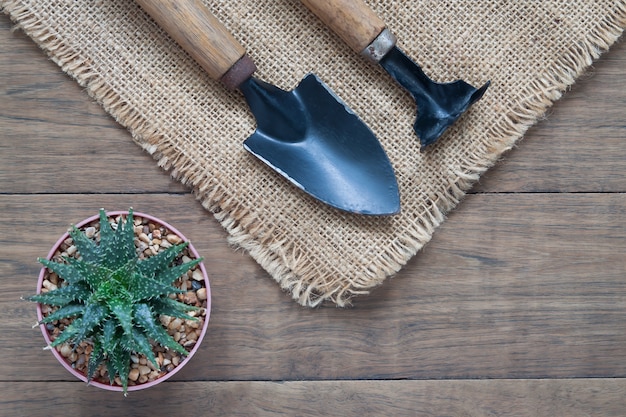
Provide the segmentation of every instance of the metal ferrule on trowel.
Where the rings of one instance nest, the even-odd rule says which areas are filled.
[[[315,14],[355,51],[360,53],[374,63],[378,63],[402,86],[414,97],[418,112],[414,127],[423,148],[435,142],[471,105],[482,97],[490,83],[488,82],[478,89],[462,80],[446,83],[438,83],[430,79],[419,66],[404,54],[396,45],[396,38],[381,19],[361,0],[301,0],[303,4]]]

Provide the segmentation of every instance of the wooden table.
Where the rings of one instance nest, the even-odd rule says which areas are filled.
[[[312,310],[297,306],[249,256],[228,246],[226,233],[183,186],[170,179],[124,130],[19,31],[11,33],[8,17],[0,17],[0,275],[6,287],[0,294],[0,414],[8,416],[91,415],[173,415],[400,416],[411,415],[626,416],[626,111],[626,43],[617,44],[572,89],[502,162],[488,173],[436,233],[431,243],[392,279],[347,310],[328,306]],[[125,209],[130,208],[162,216],[187,234],[205,258],[214,296],[208,336],[190,364],[170,381],[148,391],[131,393],[129,397],[92,388],[72,378],[43,347],[40,330],[30,328],[36,320],[34,305],[18,298],[33,292],[39,268],[37,261],[70,223],[96,213],[98,208]]]

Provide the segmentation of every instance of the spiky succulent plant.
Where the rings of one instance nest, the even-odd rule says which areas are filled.
[[[127,392],[132,354],[142,354],[158,368],[158,364],[152,349],[151,341],[184,355],[188,352],[168,334],[158,318],[163,315],[190,320],[195,319],[187,313],[198,308],[169,298],[171,294],[186,292],[173,285],[174,281],[202,261],[198,259],[178,265],[172,263],[189,243],[174,245],[153,256],[140,260],[135,247],[133,213],[131,208],[125,221],[121,220],[115,228],[109,223],[105,211],[100,209],[100,239],[98,243],[73,226],[69,232],[80,257],[65,257],[61,263],[39,258],[39,262],[64,280],[64,285],[54,290],[29,297],[29,300],[59,308],[42,319],[40,324],[49,323],[66,318],[74,319],[51,344],[51,348],[67,342],[75,346],[88,339],[94,346],[88,362],[87,378],[90,382],[101,363],[105,363],[112,385],[117,374],[122,382],[123,392]]]

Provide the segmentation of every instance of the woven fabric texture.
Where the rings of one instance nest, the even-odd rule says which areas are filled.
[[[398,38],[400,47],[435,81],[462,79],[477,87],[491,79],[489,91],[436,144],[423,153],[412,129],[416,111],[413,99],[382,70],[353,52],[300,2],[288,0],[205,1],[207,6],[244,46],[258,66],[257,77],[291,91],[307,73],[314,72],[372,128],[386,150],[397,175],[401,195],[402,213],[392,217],[369,217],[350,214],[327,207],[302,192],[244,150],[241,143],[255,130],[255,121],[242,96],[212,79],[131,0],[1,0],[2,9],[66,72],[76,79],[117,121],[128,128],[134,141],[152,155],[173,177],[192,188],[199,199],[229,233],[231,243],[246,250],[299,304],[313,306],[326,301],[345,306],[353,296],[366,294],[396,272],[427,243],[450,209],[456,206],[478,177],[498,160],[601,53],[617,40],[626,25],[626,0],[481,0],[477,1],[367,0]]]

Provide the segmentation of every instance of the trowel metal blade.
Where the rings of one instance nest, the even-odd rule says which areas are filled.
[[[354,213],[372,215],[390,215],[400,212],[400,202],[398,186],[392,166],[383,148],[371,130],[320,80],[313,74],[308,74],[293,91],[288,92],[252,77],[240,86],[257,121],[257,130],[243,143],[246,149],[307,193],[332,207]]]
[[[486,83],[478,89],[464,81],[460,80],[448,83],[439,83],[430,79],[417,64],[408,57],[396,46],[380,61],[380,65],[400,84],[414,97],[417,105],[417,117],[414,125],[414,129],[420,140],[421,145],[425,147],[435,142],[470,106],[481,98],[491,83]]]

